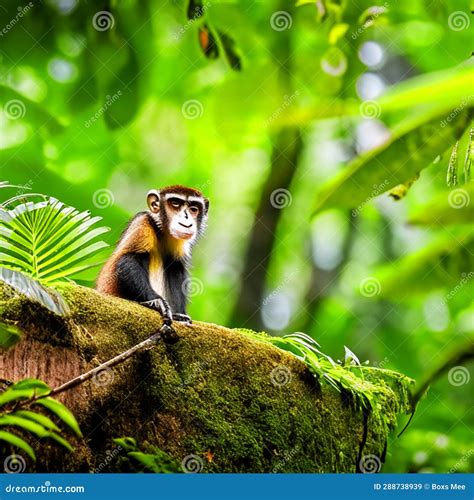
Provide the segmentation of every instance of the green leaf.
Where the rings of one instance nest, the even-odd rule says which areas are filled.
[[[225,56],[230,66],[233,70],[240,71],[242,68],[241,58],[237,51],[235,42],[233,38],[225,33],[219,31],[218,33],[220,41],[224,50]]]
[[[105,242],[99,241],[78,251],[68,258],[53,266],[51,262],[49,268],[45,271],[40,272],[39,276],[41,279],[45,279],[49,281],[56,281],[60,277],[71,275],[71,268],[78,262],[82,261],[85,258],[109,246]]]
[[[409,217],[408,221],[410,224],[423,225],[437,225],[446,226],[456,224],[471,224],[474,220],[474,181],[466,185],[461,185],[457,188],[451,189],[446,188],[445,192],[437,194],[434,198],[424,205],[416,209]]]
[[[134,451],[138,449],[138,447],[135,439],[130,437],[125,437],[123,438],[117,438],[113,439],[114,443],[121,447],[126,451]]]
[[[333,26],[329,34],[328,40],[331,45],[335,45],[346,33],[350,26],[346,23],[338,23]]]
[[[27,410],[18,410],[13,414],[33,421],[34,421],[46,428],[52,431],[60,432],[59,427],[48,417],[39,413],[35,413],[35,412]]]
[[[472,100],[472,88],[474,76],[474,68],[470,66],[459,66],[452,69],[419,76],[405,81],[398,84],[377,101],[382,113],[411,109],[421,106],[430,106],[431,111],[440,114],[457,107],[463,109],[469,106]]]
[[[8,387],[4,392],[0,393],[0,406],[4,405],[12,401],[31,398],[35,396],[48,394],[51,390],[48,385],[41,381],[36,379],[24,379]]]
[[[447,119],[451,110],[455,109],[459,111],[468,107],[472,104],[472,84],[474,77],[474,68],[467,66],[458,66],[456,68],[411,78],[394,86],[374,103],[382,118],[391,113],[409,110],[415,110],[415,114],[444,115],[441,119]],[[304,125],[316,120],[345,115],[349,116],[360,117],[364,104],[356,100],[347,99],[343,101],[326,102],[322,99],[314,108],[306,106],[303,110],[293,106],[281,114],[277,122],[281,125]]]
[[[13,401],[32,398],[34,395],[34,389],[15,390],[10,387],[0,394],[0,406],[2,406]]]
[[[188,6],[187,9],[187,16],[189,20],[196,20],[201,17],[204,13],[205,9],[204,8],[201,0],[189,0]]]
[[[155,457],[150,454],[146,454],[142,452],[137,452],[129,452],[128,455],[136,460],[145,467],[152,472],[156,473],[160,473],[160,468],[156,461]]]
[[[59,418],[67,425],[80,437],[83,437],[76,419],[72,413],[60,402],[48,397],[48,398],[39,399],[35,404],[39,404],[43,406],[53,413]]]
[[[442,127],[439,116],[425,124],[426,116],[410,121],[403,130],[393,134],[391,139],[379,147],[357,158],[338,175],[322,187],[317,197],[315,212],[332,207],[354,208],[366,204],[372,197],[377,196],[412,177],[421,170],[429,166],[437,156],[443,153],[449,144],[454,144],[463,132],[469,122],[469,112],[465,110],[454,117],[449,126]]]
[[[19,292],[25,295],[31,299],[38,302],[46,308],[59,315],[65,315],[69,314],[69,308],[61,295],[56,292],[55,291],[45,287],[37,281],[22,273],[6,267],[0,267],[0,279],[12,287]],[[3,259],[3,264],[5,265],[10,261],[7,259]],[[0,253],[0,260],[2,259]]]
[[[0,415],[0,426],[13,426],[18,427],[35,435],[40,438],[48,437],[49,431],[39,424],[31,420],[23,418],[14,414],[10,414],[8,415]]]
[[[39,280],[46,285],[63,281],[72,275],[77,273],[79,268],[92,264],[89,259],[109,245],[96,239],[110,229],[105,227],[94,227],[102,218],[91,216],[89,211],[80,212],[74,208],[65,205],[52,197],[45,201],[20,203],[7,212],[8,216],[0,219],[0,240],[2,248],[0,255],[0,265],[16,271],[21,271]],[[27,284],[23,278],[21,291],[32,291],[32,296],[58,314],[67,314],[67,306],[59,297],[32,283]]]
[[[34,460],[36,460],[36,456],[31,446],[25,441],[16,435],[9,432],[0,430],[0,439],[24,451]]]
[[[68,441],[64,438],[56,433],[50,431],[46,437],[55,441],[69,451],[73,453],[74,449]]]
[[[474,231],[464,232],[459,231],[442,238],[425,248],[396,261],[377,270],[374,277],[380,282],[380,291],[376,297],[392,300],[408,300],[415,295],[423,295],[435,289],[455,289],[459,287],[472,286],[470,275],[474,266],[474,257],[470,250],[474,242]]]
[[[17,343],[21,338],[22,334],[20,329],[13,325],[8,325],[0,322],[0,348],[7,349],[11,347]]]
[[[20,428],[35,435],[39,438],[49,439],[53,440],[70,451],[74,451],[69,442],[54,432],[46,428],[41,424],[36,421],[34,421],[30,418],[24,418],[20,416],[18,411],[13,414],[0,416],[0,426],[12,426]],[[35,414],[33,412],[29,412]]]
[[[37,394],[44,394],[48,393],[51,389],[46,383],[41,380],[36,379],[32,378],[27,378],[17,382],[10,387],[10,389],[17,390],[27,390],[31,389],[36,390]]]

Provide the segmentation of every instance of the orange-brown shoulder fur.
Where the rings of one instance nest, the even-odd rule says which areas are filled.
[[[123,233],[118,243],[116,248],[102,269],[98,277],[96,284],[96,288],[99,292],[111,295],[119,296],[116,269],[119,259],[124,255],[131,253],[150,253],[150,264],[153,263],[153,267],[159,267],[158,257],[158,240],[155,228],[147,213],[143,212],[135,216]]]

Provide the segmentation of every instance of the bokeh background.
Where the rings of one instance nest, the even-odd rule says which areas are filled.
[[[334,359],[343,359],[345,346],[370,365],[401,371],[421,383],[454,353],[461,353],[473,338],[474,310],[472,304],[472,186],[465,171],[472,157],[469,116],[473,91],[472,52],[473,32],[472,5],[465,0],[309,1],[184,1],[132,0],[108,1],[51,0],[24,2],[7,0],[0,4],[0,177],[35,193],[44,193],[99,216],[111,230],[105,237],[113,245],[130,216],[144,209],[147,189],[178,183],[201,189],[211,200],[208,232],[194,252],[190,313],[194,319],[265,331],[278,335],[304,330]],[[466,472],[474,469],[472,362],[452,367],[435,380],[403,436],[390,439],[384,472]],[[81,283],[92,287],[97,269],[79,278]],[[452,168],[458,168],[456,185]]]

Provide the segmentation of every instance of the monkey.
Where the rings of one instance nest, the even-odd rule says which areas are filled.
[[[148,211],[139,212],[132,218],[123,232],[114,251],[103,267],[96,282],[96,291],[134,301],[156,310],[161,314],[164,325],[171,328],[172,320],[191,324],[192,320],[186,311],[187,303],[187,294],[186,285],[189,274],[192,247],[203,233],[207,224],[209,201],[199,190],[178,185],[173,185],[156,190],[152,189],[147,194]]]

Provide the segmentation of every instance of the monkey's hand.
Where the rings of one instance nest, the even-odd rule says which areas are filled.
[[[174,344],[178,342],[179,341],[179,337],[176,333],[174,329],[170,326],[164,323],[160,329],[160,331],[161,337],[165,343],[170,344]]]
[[[141,302],[140,304],[155,310],[159,312],[163,319],[163,323],[169,327],[173,320],[171,310],[167,302],[163,298],[159,297],[149,301]]]
[[[173,313],[172,315],[172,319],[175,321],[182,322],[190,324],[192,324],[192,320],[190,316],[186,314],[178,313]]]

